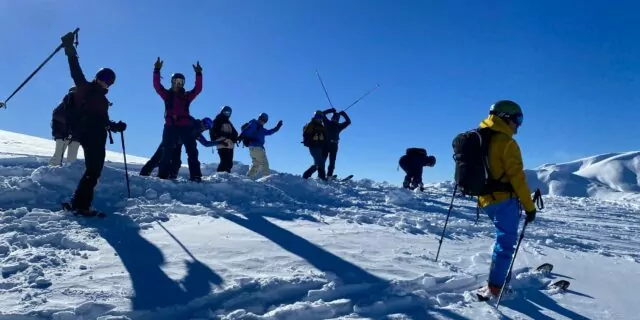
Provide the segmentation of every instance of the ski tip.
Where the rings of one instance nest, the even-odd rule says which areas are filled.
[[[552,264],[548,263],[544,263],[536,268],[536,271],[541,272],[543,272],[548,273],[552,271],[554,267]]]
[[[566,280],[558,280],[550,285],[551,288],[557,288],[561,290],[567,290],[570,285],[570,282]]]

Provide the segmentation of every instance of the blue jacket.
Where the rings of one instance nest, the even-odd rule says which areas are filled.
[[[271,135],[278,131],[280,128],[277,126],[271,129],[266,129],[261,125],[260,125],[256,119],[252,119],[247,127],[241,133],[241,135],[250,139],[249,147],[264,147],[265,141],[265,136]]]

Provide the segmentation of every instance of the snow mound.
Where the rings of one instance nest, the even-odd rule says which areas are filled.
[[[574,197],[594,197],[608,199],[640,199],[640,151],[633,152],[604,154],[559,164],[545,164],[533,170],[526,171],[528,181],[531,188],[539,188],[545,194]]]

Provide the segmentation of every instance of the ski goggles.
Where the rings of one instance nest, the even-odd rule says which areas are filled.
[[[176,78],[171,81],[172,85],[176,86],[180,86],[180,87],[184,86],[185,82],[185,80],[184,79]]]
[[[230,111],[223,111],[222,114],[228,117],[233,113]]]
[[[512,119],[517,126],[520,127],[522,125],[523,121],[523,114],[518,114],[514,116],[513,115]]]
[[[114,83],[114,79],[106,76],[98,76],[100,77],[96,77],[96,79],[102,82],[106,85],[106,88],[109,88]]]

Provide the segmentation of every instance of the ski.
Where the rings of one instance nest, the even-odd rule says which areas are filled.
[[[97,217],[102,218],[106,217],[106,214],[102,212],[96,210],[82,211],[78,211],[73,209],[70,203],[64,203],[61,204],[63,210],[67,212],[73,213],[74,216],[91,217]]]
[[[559,280],[549,284],[544,288],[549,289],[559,289],[563,291],[569,288],[570,282],[566,280]],[[488,301],[492,299],[492,295],[488,290],[484,290],[485,288],[484,286],[475,292],[477,300],[483,302]],[[543,263],[535,269],[537,274],[547,274],[551,272],[554,268],[553,264],[547,263]],[[507,297],[513,294],[514,290],[509,288],[505,288],[508,292],[504,292]]]
[[[339,180],[341,182],[343,182],[351,180],[353,177],[353,175],[348,175],[348,176],[344,178]]]
[[[353,175],[348,175],[347,177],[339,179],[338,180],[337,175],[333,175],[328,177],[328,181],[341,182],[345,182],[351,180],[353,177]]]

